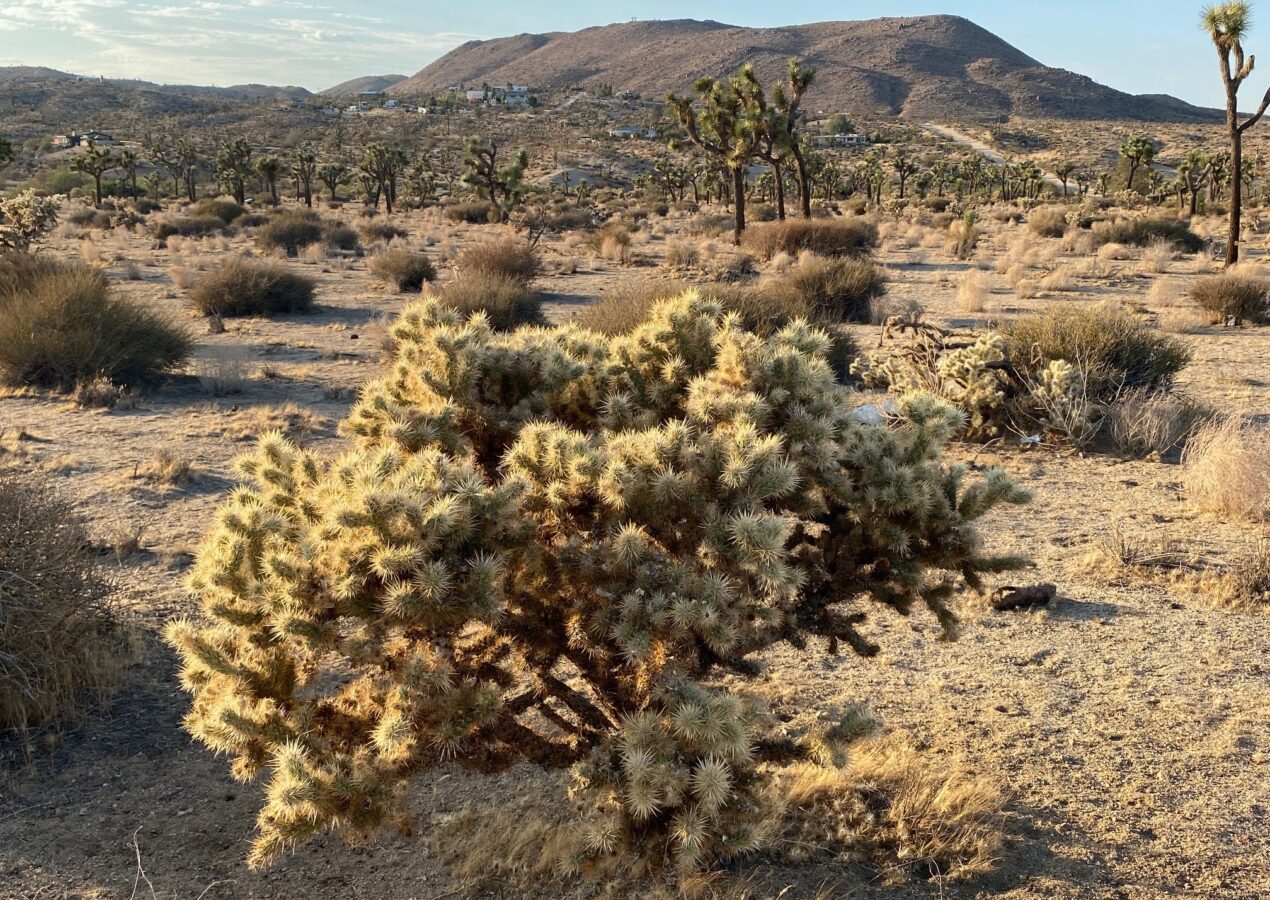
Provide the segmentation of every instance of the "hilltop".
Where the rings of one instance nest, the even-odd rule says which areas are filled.
[[[751,62],[765,81],[780,77],[789,57],[799,57],[819,71],[808,101],[811,108],[899,115],[911,119],[999,120],[1012,116],[1079,119],[1134,119],[1150,121],[1211,121],[1219,114],[1164,95],[1134,96],[1097,83],[1083,75],[1046,66],[964,17],[933,16],[830,22],[765,29],[738,27],[710,20],[635,21],[568,32],[532,34],[465,43],[411,77],[388,88],[389,95],[408,96],[433,93],[460,84],[523,82],[541,90],[559,90],[599,83],[653,97],[688,89],[698,77],[731,72]]]
[[[354,97],[362,93],[383,91],[399,83],[407,80],[409,76],[398,74],[364,76],[346,81],[320,92],[324,96],[343,98]]]

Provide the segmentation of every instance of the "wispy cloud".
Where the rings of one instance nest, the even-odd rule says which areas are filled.
[[[229,84],[250,82],[300,84],[317,90],[354,76],[399,71],[409,74],[449,49],[480,35],[422,31],[380,15],[345,12],[330,5],[299,0],[196,0],[188,4],[151,0],[6,0],[0,26],[10,53],[20,46],[33,55],[8,64],[40,64],[84,74],[147,79],[167,83]]]

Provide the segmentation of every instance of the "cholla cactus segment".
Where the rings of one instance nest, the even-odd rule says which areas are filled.
[[[186,726],[210,748],[233,755],[236,774],[269,779],[253,862],[261,863],[323,827],[363,833],[399,820],[401,788],[411,776],[446,759],[487,772],[522,762],[575,769],[585,804],[585,855],[631,852],[693,869],[760,844],[770,817],[756,790],[765,762],[812,757],[812,743],[767,739],[766,724],[739,692],[702,686],[721,671],[753,678],[759,652],[777,643],[875,652],[857,628],[870,607],[928,608],[951,636],[956,624],[946,603],[957,579],[976,586],[984,574],[1019,562],[983,554],[973,522],[995,505],[1027,500],[1001,472],[975,482],[940,460],[940,448],[963,423],[957,408],[927,393],[905,399],[895,423],[858,423],[825,357],[827,337],[802,322],[762,339],[690,292],[664,304],[634,333],[612,339],[571,326],[497,333],[479,316],[465,321],[426,298],[408,308],[392,330],[396,353],[388,376],[369,384],[344,427],[356,448],[335,459],[320,459],[271,434],[240,467],[247,482],[223,508],[190,580],[204,614],[170,627],[194,701]]]
[[[9,199],[0,199],[0,249],[25,251],[55,227],[60,208],[65,198],[59,195],[46,197],[37,195],[33,190],[26,190]]]

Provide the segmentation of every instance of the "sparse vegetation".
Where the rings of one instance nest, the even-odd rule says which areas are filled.
[[[1189,296],[1214,324],[1224,324],[1228,322],[1237,325],[1245,322],[1259,324],[1265,321],[1270,313],[1270,282],[1260,277],[1230,273],[1200,277],[1189,287]]]
[[[539,260],[534,250],[525,242],[513,239],[493,240],[472,245],[460,253],[456,261],[456,266],[461,273],[479,272],[528,284],[539,272]]]
[[[868,255],[878,243],[877,228],[869,222],[856,219],[799,219],[754,226],[747,231],[743,243],[744,247],[761,258],[769,259],[781,252],[796,256],[804,251],[831,257]]]
[[[501,330],[509,330],[524,324],[542,324],[541,297],[522,280],[492,271],[477,268],[465,271],[436,291],[435,295],[443,306],[456,312],[466,318],[478,313],[484,314],[492,327]]]

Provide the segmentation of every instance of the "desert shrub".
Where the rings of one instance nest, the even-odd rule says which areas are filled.
[[[1154,241],[1165,241],[1189,253],[1197,253],[1206,246],[1204,239],[1192,232],[1185,221],[1179,219],[1143,217],[1128,219],[1124,218],[1093,223],[1092,231],[1096,244],[1117,244],[1141,247],[1146,247]]]
[[[1103,423],[1103,430],[1116,453],[1125,458],[1139,458],[1164,455],[1181,446],[1197,424],[1200,413],[1196,406],[1185,398],[1171,392],[1134,389],[1125,392],[1106,405]]]
[[[1062,238],[1067,228],[1066,208],[1059,206],[1045,206],[1034,209],[1027,215],[1027,222],[1030,229],[1039,236],[1051,238]]]
[[[456,266],[460,272],[480,272],[528,283],[539,273],[539,262],[533,248],[523,241],[512,239],[504,239],[477,243],[463,250],[456,259]]]
[[[948,227],[948,234],[945,246],[946,251],[955,258],[963,260],[968,259],[973,255],[981,235],[977,222],[977,217],[973,210],[968,210],[962,218],[951,223]]]
[[[541,296],[522,280],[486,270],[474,269],[460,272],[458,276],[434,292],[441,305],[467,317],[479,312],[487,317],[492,327],[501,330],[509,330],[523,324],[538,324],[542,323]]]
[[[9,385],[31,385],[70,390],[78,383],[102,378],[122,387],[147,383],[184,363],[192,347],[192,338],[179,323],[115,293],[101,272],[82,264],[27,259],[20,254],[0,256],[0,380]]]
[[[327,247],[343,251],[357,251],[360,246],[358,232],[348,225],[339,221],[328,221],[324,223],[323,240]]]
[[[1256,323],[1264,322],[1270,314],[1270,282],[1262,278],[1237,274],[1217,274],[1198,278],[1189,288],[1188,295],[1204,312],[1212,323],[1222,324],[1229,321],[1238,324],[1246,321]]]
[[[930,197],[925,200],[923,205],[928,209],[936,213],[943,213],[947,211],[952,202],[950,198],[946,197]]]
[[[1128,313],[1109,307],[1084,308],[1055,307],[1043,314],[1018,319],[998,331],[967,337],[918,330],[917,338],[907,346],[870,352],[857,360],[852,369],[866,385],[888,388],[901,395],[929,393],[956,404],[965,415],[964,434],[973,439],[993,438],[1010,429],[1025,434],[1039,432],[1083,447],[1099,437],[1108,408],[1129,391],[1166,392],[1192,356],[1186,344],[1154,330]]]
[[[674,269],[680,269],[693,268],[701,262],[700,248],[690,243],[681,241],[672,244],[667,248],[665,258],[665,266]]]
[[[314,304],[314,282],[307,277],[293,273],[277,263],[234,257],[228,259],[218,268],[199,279],[189,293],[192,306],[205,316],[261,316],[306,311]]]
[[[267,212],[248,212],[237,218],[234,222],[235,227],[246,229],[252,229],[257,228],[266,224],[272,220],[272,215]]]
[[[387,243],[395,239],[408,237],[408,233],[405,229],[388,222],[367,222],[360,227],[359,232],[363,241],[368,244],[380,241]]]
[[[850,219],[790,219],[785,221],[760,225],[747,229],[743,237],[743,246],[763,259],[768,259],[781,252],[797,255],[804,251],[810,251],[822,256],[867,256],[878,243],[878,231],[871,223]]]
[[[28,752],[30,731],[71,718],[87,699],[101,699],[119,682],[128,654],[127,636],[110,603],[111,587],[89,550],[84,522],[74,507],[42,482],[9,470],[0,472],[0,661],[0,733],[16,734]]]
[[[297,255],[302,248],[322,241],[324,237],[323,223],[319,215],[311,210],[293,210],[280,211],[269,217],[267,221],[256,230],[255,239],[257,246],[264,250],[281,251],[289,255]]]
[[[445,208],[445,215],[451,222],[471,224],[487,224],[496,218],[494,207],[486,201],[474,201],[472,202],[460,202],[448,204]]]
[[[82,228],[89,228],[101,230],[109,230],[112,226],[112,212],[104,209],[100,210],[89,207],[75,210],[65,216],[66,221],[72,225]]]
[[[1234,415],[1212,419],[1199,428],[1187,443],[1183,453],[1183,480],[1190,498],[1201,510],[1223,516],[1254,521],[1270,519],[1270,429],[1246,417]]]
[[[1042,314],[1018,318],[1002,327],[1010,358],[1015,367],[1034,377],[1049,362],[1063,360],[1078,365],[1083,372],[1084,388],[1095,402],[1109,402],[1122,391],[1135,389],[1166,390],[1171,387],[1177,374],[1190,362],[1192,354],[1188,345],[1177,338],[1161,334],[1136,316],[1111,305],[1084,306],[1063,305],[1052,307]]]
[[[269,780],[250,862],[265,865],[295,843],[332,827],[361,836],[404,821],[404,782],[443,765],[466,765],[488,774],[523,764],[573,769],[577,838],[562,870],[618,858],[689,874],[757,848],[781,815],[765,791],[776,768],[804,761],[834,768],[855,731],[843,724],[784,734],[745,690],[761,671],[762,651],[784,641],[834,654],[844,644],[868,656],[879,650],[859,628],[867,608],[927,609],[950,638],[956,622],[946,603],[959,579],[978,587],[984,573],[1016,567],[1020,560],[981,555],[974,522],[992,508],[1027,498],[1000,469],[974,480],[940,458],[960,415],[930,397],[902,404],[894,424],[857,423],[823,356],[824,337],[799,324],[765,339],[738,329],[717,304],[689,295],[664,304],[633,334],[608,338],[570,326],[499,333],[479,318],[467,321],[427,299],[406,309],[392,327],[396,352],[390,375],[367,386],[344,428],[358,443],[339,459],[320,458],[272,434],[239,468],[251,482],[233,493],[198,558],[189,586],[202,599],[202,617],[172,622],[167,635],[182,657],[181,683],[195,697],[186,727],[209,746],[233,757],[235,775]],[[824,803],[823,824],[833,834],[832,803]]]
[[[217,218],[224,224],[228,225],[247,213],[247,209],[228,198],[204,198],[190,205],[187,211],[191,216],[209,216]]]
[[[164,242],[169,238],[174,236],[189,237],[202,237],[222,231],[226,225],[219,217],[208,215],[199,216],[173,216],[152,225],[152,232],[157,241]]]
[[[610,220],[587,236],[586,243],[594,251],[603,255],[608,256],[616,248],[623,249],[629,247],[632,242],[633,226],[619,220]]]
[[[718,237],[731,232],[734,227],[734,218],[728,214],[705,212],[700,212],[687,221],[684,226],[684,233],[692,235],[701,235],[711,237]]]
[[[420,290],[425,282],[430,282],[436,279],[436,270],[425,254],[400,247],[394,247],[372,258],[369,264],[370,271],[382,281],[393,286],[400,292]]]
[[[885,292],[886,278],[881,269],[868,259],[810,257],[793,266],[776,278],[766,291],[768,297],[778,298],[786,294],[793,294],[800,303],[808,309],[813,319],[841,322],[870,322],[871,303]]]

